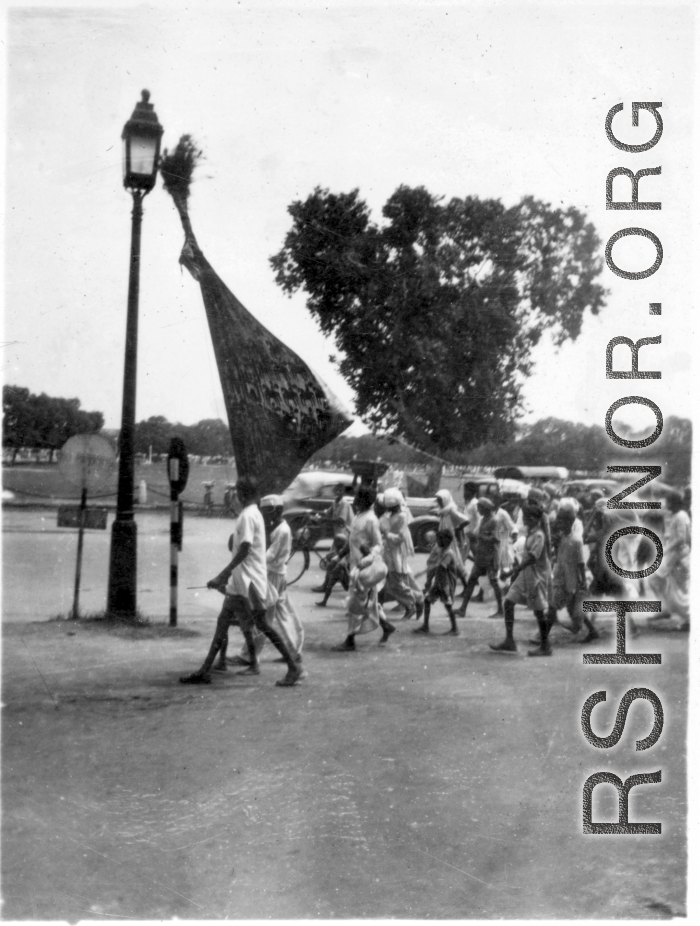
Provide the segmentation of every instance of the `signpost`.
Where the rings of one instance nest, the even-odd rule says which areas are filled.
[[[176,626],[177,622],[178,551],[182,549],[182,518],[183,510],[178,498],[179,494],[183,491],[187,483],[189,468],[188,457],[183,440],[178,437],[171,439],[167,463],[171,494],[170,566],[170,607],[169,626]]]
[[[79,616],[79,601],[84,533],[86,527],[106,529],[106,509],[87,509],[87,501],[88,491],[93,492],[110,485],[113,476],[115,455],[111,444],[104,438],[94,434],[73,436],[63,446],[59,452],[59,469],[64,478],[81,491],[80,508],[62,506],[58,512],[58,526],[77,526],[79,531],[72,617],[76,620]]]

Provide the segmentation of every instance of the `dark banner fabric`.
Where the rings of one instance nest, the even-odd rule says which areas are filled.
[[[238,474],[256,476],[261,495],[282,492],[295,477],[309,458],[348,427],[353,419],[305,362],[257,321],[225,285],[196,245],[188,241],[183,249],[180,261],[200,284],[224,396]]]

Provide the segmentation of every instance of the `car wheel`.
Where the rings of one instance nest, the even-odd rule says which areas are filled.
[[[415,530],[413,540],[415,548],[417,552],[428,552],[435,540],[437,531],[437,523],[429,523],[420,524]]]

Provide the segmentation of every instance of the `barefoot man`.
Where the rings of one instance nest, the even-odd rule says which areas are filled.
[[[265,529],[262,515],[256,502],[258,493],[256,481],[251,477],[242,476],[237,482],[236,491],[243,509],[235,523],[232,545],[233,559],[219,575],[207,584],[212,588],[219,588],[225,583],[226,600],[218,619],[214,637],[207,657],[198,672],[179,678],[182,684],[208,684],[212,681],[210,673],[215,657],[227,638],[229,624],[238,623],[248,644],[250,665],[241,675],[259,675],[260,671],[253,635],[254,628],[261,631],[279,651],[288,666],[287,676],[275,683],[280,686],[293,686],[307,676],[307,672],[298,664],[278,633],[269,624],[266,617],[266,607],[269,595],[266,559]]]

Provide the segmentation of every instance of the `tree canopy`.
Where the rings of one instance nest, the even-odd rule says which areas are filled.
[[[5,385],[3,389],[3,447],[13,451],[13,459],[20,448],[59,450],[70,437],[77,434],[98,433],[104,426],[104,414],[98,411],[88,412],[80,408],[80,400],[76,398],[69,399],[33,394],[25,387]],[[171,439],[177,435],[184,440],[188,452],[196,455],[230,457],[233,453],[229,428],[221,419],[205,419],[191,425],[174,424],[158,414],[135,424],[135,451],[141,453],[167,454]]]
[[[79,399],[54,398],[43,393],[37,396],[24,387],[5,385],[3,389],[3,446],[16,452],[21,447],[47,449],[52,452],[61,448],[68,439],[77,434],[96,433],[104,426],[104,415],[100,412],[88,412],[81,409]]]
[[[204,419],[192,425],[172,424],[164,416],[152,416],[148,419],[137,423],[135,427],[135,451],[141,453],[167,454],[172,437],[178,436],[183,440],[188,453],[206,456],[231,456],[233,452],[229,427],[220,419]]]
[[[662,435],[654,444],[638,450],[625,449],[623,453],[609,438],[601,424],[586,425],[550,417],[519,427],[516,438],[501,444],[490,442],[470,451],[449,455],[452,461],[463,465],[493,467],[512,465],[542,465],[563,466],[572,471],[586,472],[592,475],[606,475],[606,465],[654,464],[662,466],[662,481],[674,484],[685,484],[690,481],[692,454],[692,424],[690,420],[671,415],[665,419]],[[623,422],[616,422],[616,429],[620,435],[632,440],[638,440],[648,435],[646,429],[638,432]]]
[[[503,444],[487,443],[480,447],[457,456],[459,462],[471,465],[495,467],[511,465],[534,466],[542,465],[561,466],[573,471],[586,471],[592,474],[597,474],[603,471],[611,451],[611,443],[602,425],[586,425],[549,417],[529,424],[519,426],[516,438]]]
[[[531,348],[549,331],[556,346],[579,335],[586,309],[596,315],[604,304],[605,290],[595,281],[602,268],[599,237],[577,208],[556,209],[529,196],[509,209],[498,200],[483,200],[471,196],[444,202],[421,187],[400,186],[383,207],[383,224],[375,223],[358,191],[336,194],[317,187],[305,201],[295,201],[287,208],[294,221],[281,250],[270,259],[279,285],[290,295],[301,289],[307,293],[307,306],[325,334],[333,337],[341,355],[336,364],[355,392],[358,412],[371,428],[397,434],[430,451],[463,450],[510,436],[522,408],[521,390],[525,379],[532,371]]]

